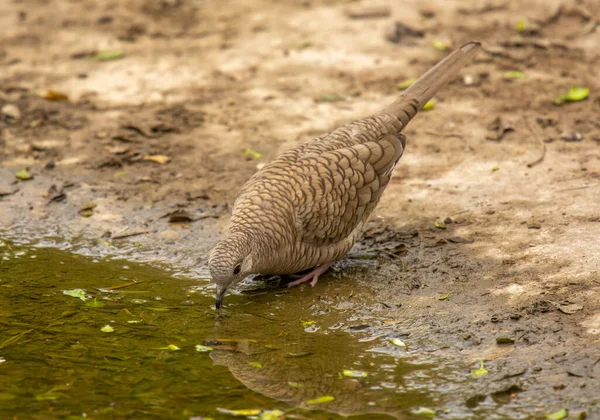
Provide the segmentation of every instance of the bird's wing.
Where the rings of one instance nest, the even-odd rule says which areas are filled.
[[[379,137],[369,141],[359,142],[333,150],[309,153],[298,160],[297,164],[306,168],[294,205],[296,227],[299,238],[304,242],[322,246],[334,244],[347,238],[357,226],[368,217],[377,204],[391,177],[394,167],[402,155],[405,145],[405,136],[398,134],[382,133]]]

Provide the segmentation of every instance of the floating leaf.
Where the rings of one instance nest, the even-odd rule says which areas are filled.
[[[500,168],[497,166],[493,166],[492,169],[493,172],[498,171]]]
[[[165,350],[175,351],[182,350],[179,347],[173,344],[170,344],[165,347],[162,347],[158,349]]]
[[[195,348],[197,352],[209,352],[214,350],[212,347],[203,345],[196,345]]]
[[[389,338],[388,341],[392,344],[396,346],[401,347],[406,349],[407,347],[405,343],[398,338]]]
[[[128,320],[127,322],[131,324],[139,323],[143,322],[140,320]]]
[[[120,59],[124,57],[124,53],[117,51],[101,51],[92,57],[95,59],[99,61],[108,61]]]
[[[87,303],[86,304],[85,306],[90,307],[102,307],[106,306],[106,303],[100,300],[97,300],[97,298],[94,298],[94,299]]]
[[[439,229],[445,230],[448,228],[445,225],[436,221],[434,224],[435,227]]]
[[[553,413],[549,414],[546,415],[545,418],[553,420],[560,420],[564,419],[568,416],[568,412],[567,409],[563,408]]]
[[[31,180],[33,177],[28,171],[26,168],[24,168],[15,173],[15,177],[19,180],[24,181]]]
[[[315,399],[308,400],[307,403],[307,404],[311,405],[315,405],[325,403],[327,403],[335,400],[335,397],[331,396],[323,396]]]
[[[143,160],[148,161],[150,161],[161,164],[165,164],[170,161],[170,157],[163,155],[152,155],[148,156],[144,156]]]
[[[81,299],[83,302],[87,299],[85,295],[85,291],[82,289],[73,289],[69,290],[63,290],[63,294],[69,296]]]
[[[253,367],[261,369],[262,367],[263,369],[263,367],[262,363],[255,361],[251,362],[249,362],[249,365]]]
[[[242,157],[247,160],[258,159],[262,157],[261,153],[259,153],[249,148],[246,148],[243,153],[242,156]]]
[[[60,394],[55,394],[48,392],[49,393],[40,394],[36,395],[35,398],[36,401],[50,401],[58,399],[60,396]]]
[[[414,77],[405,80],[397,84],[397,89],[400,90],[405,90],[409,87],[414,83],[416,82],[417,78],[414,78]]]
[[[352,370],[344,369],[342,373],[344,375],[342,376],[357,378],[364,378],[368,376],[368,373],[366,372],[356,370]]]
[[[505,72],[503,76],[505,80],[519,79],[523,79],[526,77],[524,73],[523,72],[515,71],[511,71],[509,72]]]
[[[313,320],[310,320],[306,321],[301,321],[301,325],[304,327],[307,327],[312,325],[316,322]]]
[[[526,19],[520,19],[517,23],[515,27],[515,30],[520,33],[524,32],[527,26],[527,22],[528,23]]]
[[[422,108],[422,110],[426,110],[425,111],[433,109],[435,106],[435,101],[431,100],[430,99]]]
[[[284,412],[280,410],[264,410],[260,415],[260,420],[280,420],[284,418]]]
[[[559,105],[568,102],[574,102],[581,101],[587,98],[589,94],[589,88],[579,87],[573,87],[567,92],[561,95],[555,100],[555,104]]]
[[[471,371],[471,376],[475,378],[487,375],[489,373],[488,372],[484,367],[484,362],[482,359],[480,362],[480,367],[477,369]]]
[[[451,43],[448,41],[443,42],[438,40],[434,40],[433,43],[433,47],[441,51],[446,51],[450,49]]]
[[[452,294],[452,292],[448,292],[448,293],[438,296],[438,300],[441,301],[443,301],[449,298]]]
[[[260,414],[262,410],[258,409],[246,409],[232,410],[221,408],[217,408],[217,411],[220,413],[235,416],[255,416]]]
[[[290,387],[295,388],[303,388],[304,386],[304,384],[299,382],[295,382],[289,381],[288,384]]]
[[[412,410],[411,413],[413,415],[423,417],[430,417],[432,418],[436,416],[436,411],[428,408],[423,407],[419,407],[419,408]]]
[[[48,100],[53,101],[67,101],[69,97],[65,94],[57,91],[49,90],[44,94],[44,96],[43,97]]]
[[[110,333],[114,332],[114,329],[109,325],[105,325],[105,326],[101,328],[101,331],[106,333]]]

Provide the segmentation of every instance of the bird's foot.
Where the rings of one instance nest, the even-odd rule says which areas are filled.
[[[307,274],[287,284],[288,288],[296,286],[310,280],[311,287],[314,287],[317,283],[319,276],[325,272],[332,264],[328,263],[329,264],[323,264],[318,266]]]

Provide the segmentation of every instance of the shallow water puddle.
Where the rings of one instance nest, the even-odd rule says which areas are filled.
[[[281,410],[289,418],[332,419],[351,415],[357,418],[405,418],[411,410],[436,406],[424,384],[435,379],[436,366],[416,363],[398,341],[391,343],[386,337],[366,338],[359,325],[351,328],[336,310],[323,310],[328,301],[313,304],[318,297],[299,289],[228,297],[228,307],[217,313],[213,308],[213,297],[193,280],[177,277],[157,269],[121,261],[99,261],[49,248],[23,248],[4,244],[0,251],[0,417],[33,418],[114,418],[228,418],[224,410],[249,410],[241,417],[268,418],[263,410]]]

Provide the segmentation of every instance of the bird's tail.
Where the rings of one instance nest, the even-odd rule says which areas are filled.
[[[402,123],[402,127],[405,127],[408,123],[416,114],[451,78],[455,76],[458,72],[479,50],[482,45],[478,42],[470,42],[465,44],[445,58],[423,75],[404,92],[391,104],[382,111],[388,113],[395,115]]]

